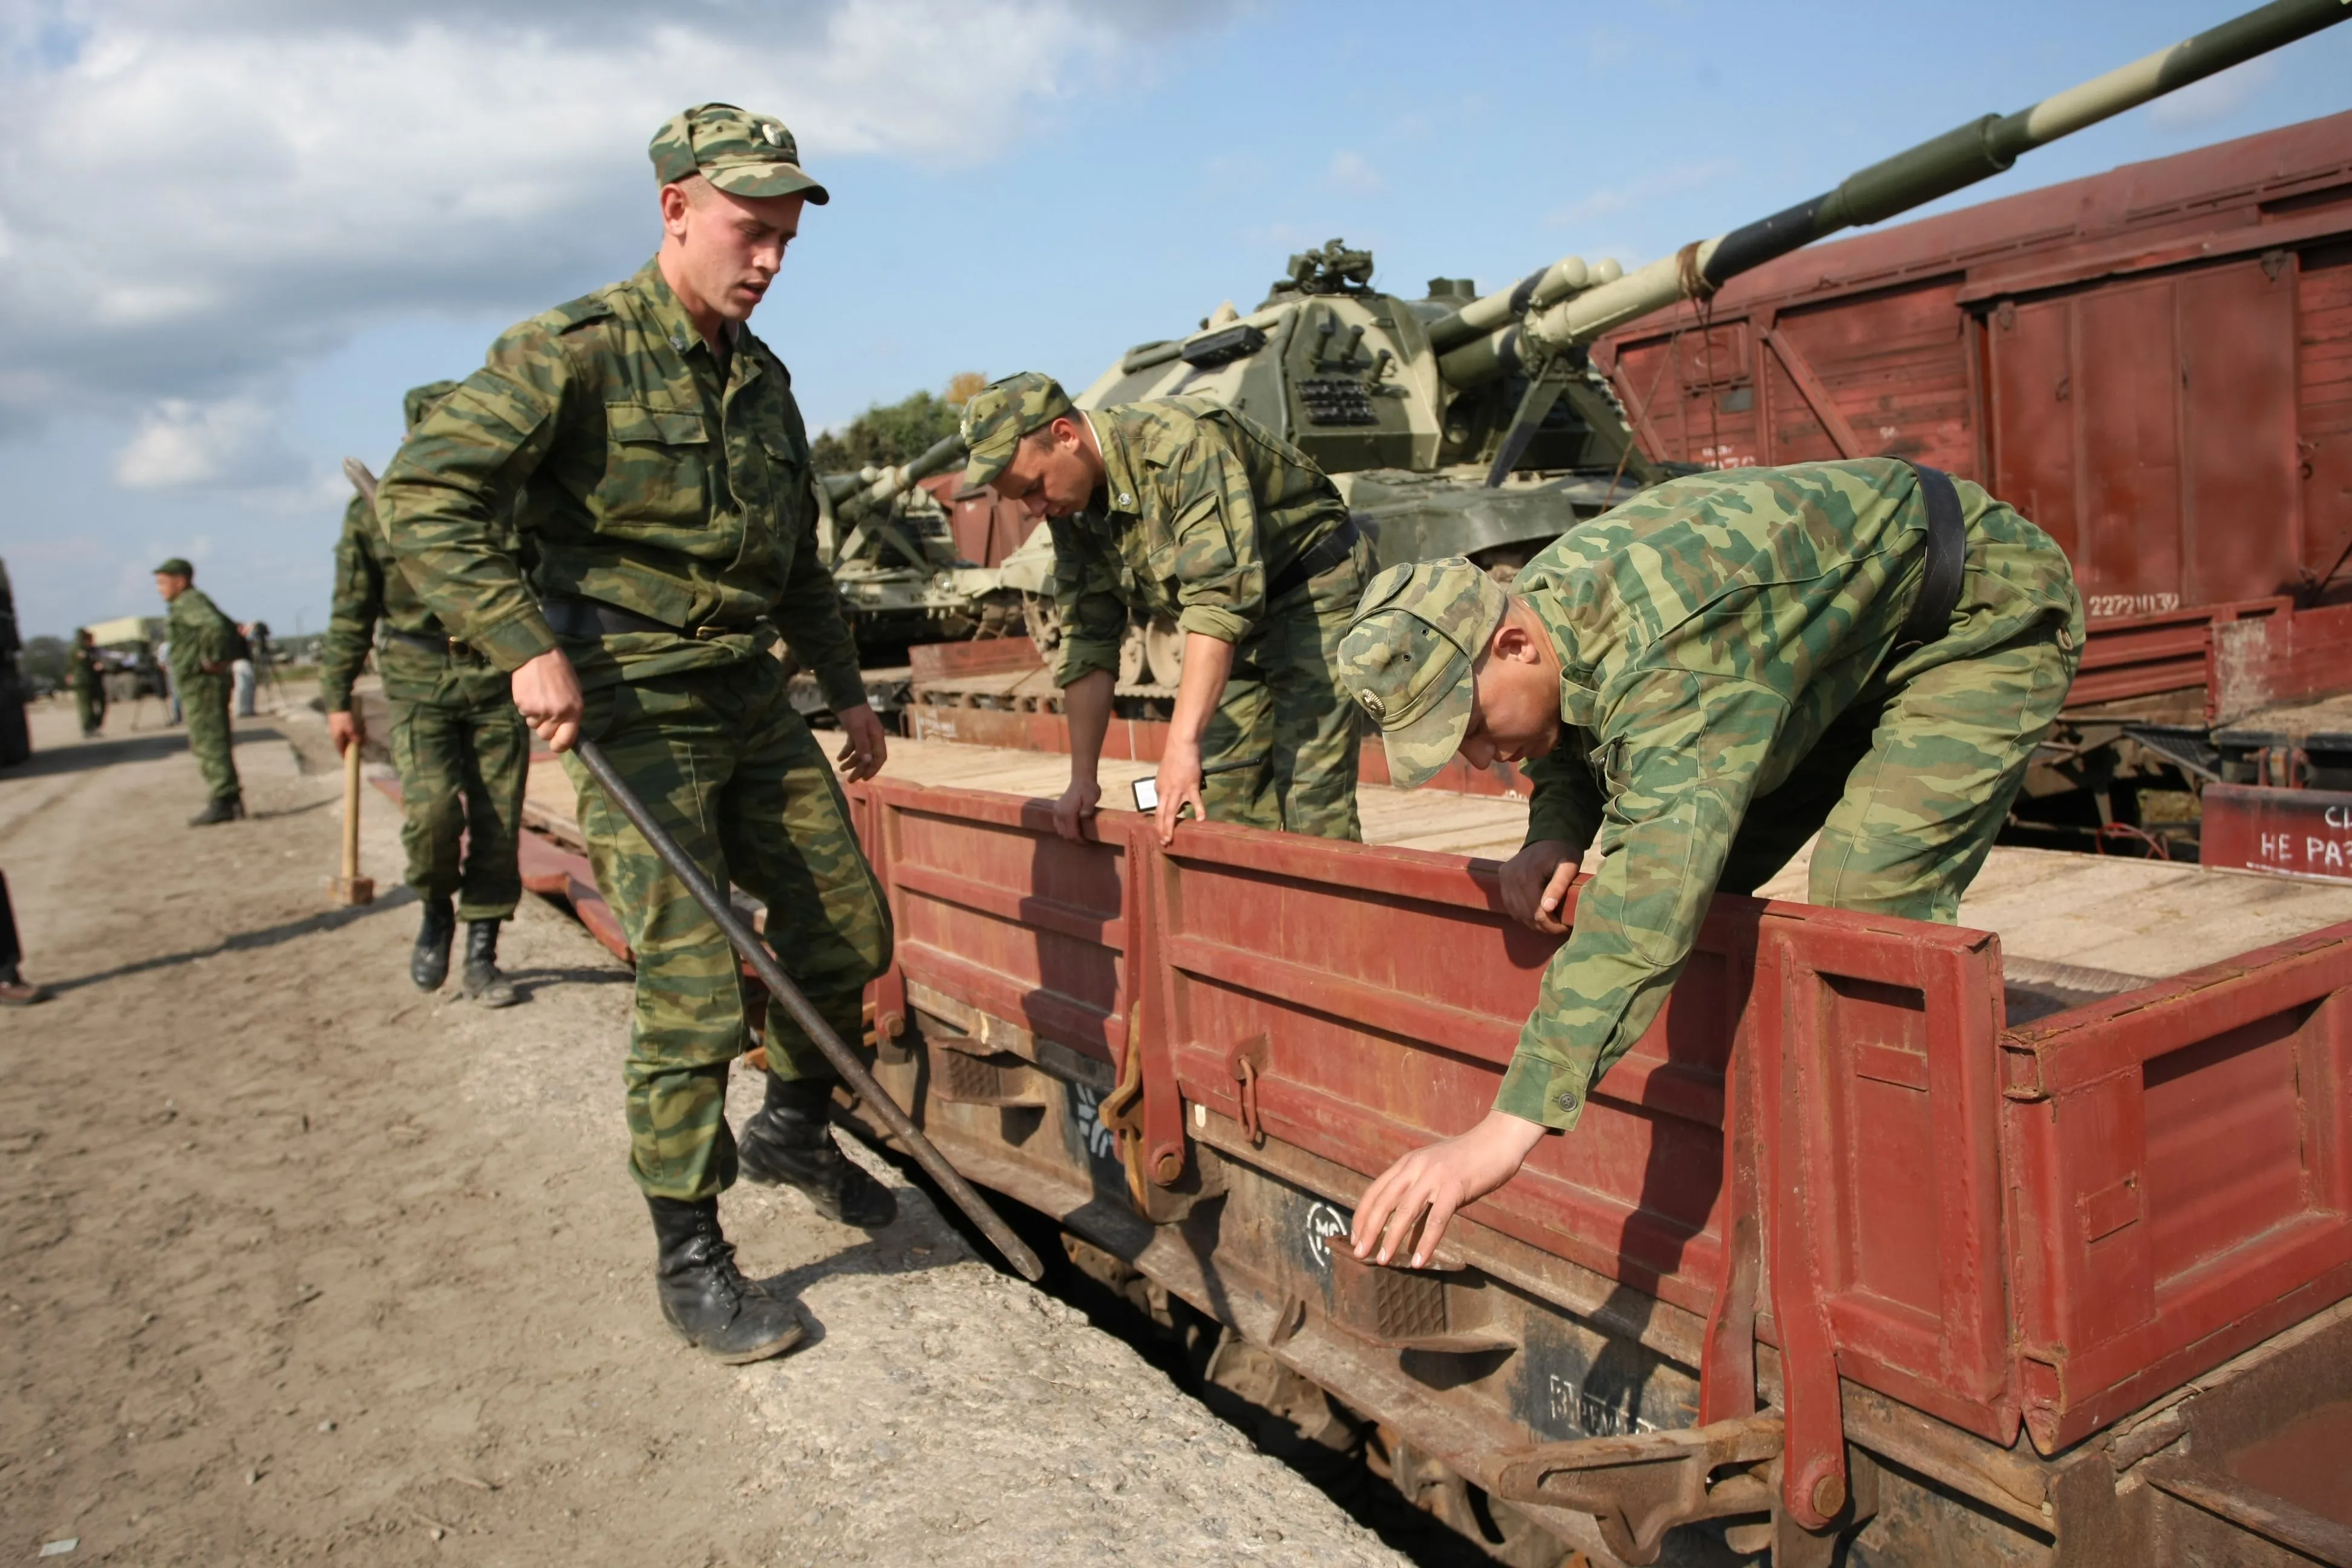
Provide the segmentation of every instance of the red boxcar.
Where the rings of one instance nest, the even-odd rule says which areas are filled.
[[[2221,722],[2289,698],[2352,686],[2352,111],[2051,187],[1799,252],[1731,282],[1708,304],[1644,320],[1596,347],[1649,451],[1664,458],[1727,467],[1895,453],[1978,480],[2026,512],[2063,543],[2074,562],[2094,626],[2076,707],[2177,721]]]

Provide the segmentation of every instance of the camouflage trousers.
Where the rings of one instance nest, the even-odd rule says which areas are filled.
[[[1224,692],[1203,738],[1202,765],[1263,754],[1265,764],[1207,776],[1202,796],[1211,820],[1348,840],[1361,838],[1356,797],[1360,737],[1357,706],[1339,676],[1338,648],[1346,635],[1369,571],[1369,548],[1360,542],[1354,558],[1293,589],[1270,605],[1263,623],[1238,645]]]
[[[2066,626],[2043,623],[1990,652],[1930,666],[1860,699],[1834,722],[1782,784],[1750,805],[1717,881],[1718,891],[1746,894],[1782,868],[1816,831],[1821,837],[1809,865],[1809,903],[1944,923],[1954,922],[1960,897],[1980,869],[2024,778],[2027,763],[2062,706],[2080,658],[2078,637]]]
[[[407,858],[406,880],[423,900],[457,899],[457,917],[469,921],[509,919],[520,899],[519,837],[529,758],[529,732],[510,700],[502,696],[480,701],[398,701],[392,703],[390,746],[403,792],[403,844]]]
[[[719,887],[732,883],[766,904],[765,939],[788,973],[839,1036],[854,1046],[862,1036],[863,987],[889,965],[892,935],[887,902],[852,829],[847,803],[829,760],[786,698],[781,665],[764,657],[746,665],[624,683],[590,693],[586,727],[624,778]],[[566,756],[599,889],[620,920],[636,961],[635,1018],[625,1079],[634,1177],[649,1195],[695,1201],[726,1189],[737,1176],[735,1143],[723,1112],[729,1064],[748,1047],[738,963],[725,937],[572,756]],[[780,1005],[767,1008],[765,1042],[770,1071],[785,1079],[834,1077],[831,1066]]]
[[[173,689],[181,703],[190,749],[198,763],[210,799],[240,797],[242,790],[232,755],[232,725],[229,712],[230,683],[228,675],[196,672],[183,676],[174,674]]]
[[[76,687],[73,692],[81,732],[86,736],[95,733],[102,724],[106,709],[106,700],[103,689],[90,687]]]

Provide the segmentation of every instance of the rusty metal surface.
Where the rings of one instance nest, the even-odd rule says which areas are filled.
[[[2352,792],[2216,784],[2203,791],[2200,854],[2201,863],[2294,877],[2352,881]]]
[[[2026,1426],[2042,1452],[2054,1452],[2181,1381],[2352,1292],[2352,927],[2337,926],[2032,1024],[2003,1037],[2004,1163],[2018,1210],[2009,1238]]]
[[[1782,1400],[1795,1429],[1823,1410],[1829,1426],[1790,1443],[1790,1511],[1803,1520],[1800,1497],[1837,1502],[1838,1375],[2000,1444],[2024,1415],[2047,1452],[2352,1289],[2345,1096],[2297,1096],[2296,1086],[2345,1082],[2352,931],[2326,932],[2000,1034],[1998,949],[1980,933],[1722,898],[1669,1010],[1598,1092],[1576,1137],[1546,1141],[1522,1177],[1465,1213],[1475,1225],[1703,1318],[1713,1317],[1738,1261],[1725,1249],[1725,1064],[1744,1048],[1769,1091],[1758,1182],[1770,1309],[1756,1313],[1755,1338],[1778,1349]],[[1553,945],[1503,918],[1489,867],[1456,858],[1190,826],[1169,853],[1132,829],[1082,846],[1055,840],[1040,805],[972,792],[864,785],[900,924],[903,980],[1097,1059],[1139,1087],[1129,1171],[1167,1188],[1200,1160],[1185,1118],[1236,1128],[1227,1163],[1251,1158],[1251,1130],[1361,1181],[1420,1142],[1464,1129],[1484,1112]],[[1368,1301],[1342,1278],[1325,1304],[1391,1342],[1446,1336],[1429,1302]],[[2004,1302],[2013,1298],[2029,1333],[2013,1352]]]
[[[1595,351],[1654,455],[1720,467],[1895,453],[1980,481],[2050,531],[2073,558],[2093,624],[2073,702],[2077,708],[2203,689],[2212,721],[2306,692],[2352,686],[2352,618],[2296,607],[2352,598],[2352,113],[2341,114],[1801,251],[1732,282],[1714,300],[1615,333]]]

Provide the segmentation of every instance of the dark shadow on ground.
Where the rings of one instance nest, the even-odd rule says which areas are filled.
[[[226,953],[265,948],[339,929],[361,920],[415,902],[414,892],[404,887],[369,905],[335,909],[258,931],[236,933],[210,946],[137,961],[97,973],[48,983],[54,995],[160,969],[178,966]]]
[[[250,820],[275,820],[306,814],[341,804],[339,798],[328,796],[304,805],[269,811],[251,812],[247,814]]]
[[[521,999],[527,1002],[541,990],[564,985],[635,985],[634,971],[625,968],[535,968],[518,971],[500,970],[505,978],[515,986]]]
[[[185,730],[174,729],[115,739],[100,739],[38,752],[15,767],[0,769],[0,778],[14,780],[89,771],[123,763],[147,762],[187,751]],[[249,725],[234,731],[235,745],[287,739],[284,733],[271,726]]]

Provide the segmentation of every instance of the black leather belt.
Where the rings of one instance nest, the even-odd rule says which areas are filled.
[[[1926,507],[1927,526],[1925,559],[1916,596],[1896,642],[1898,651],[1923,646],[1946,637],[1961,592],[1967,545],[1960,504],[1953,480],[1940,469],[1913,463]]]
[[[1281,596],[1351,557],[1360,531],[1351,514],[1339,529],[1300,555],[1267,589],[1268,602]]]
[[[386,628],[386,637],[436,654],[446,654],[463,658],[470,658],[478,656],[467,642],[443,635],[423,634]]]
[[[608,636],[657,634],[700,640],[732,635],[748,635],[755,629],[757,622],[725,625],[708,624],[690,627],[672,625],[600,601],[575,597],[550,596],[540,605],[547,623],[559,636],[582,640],[595,640]]]

